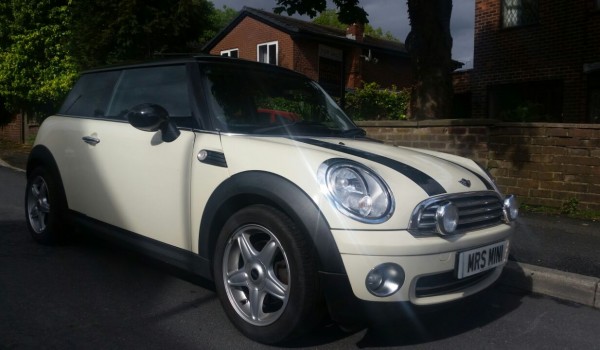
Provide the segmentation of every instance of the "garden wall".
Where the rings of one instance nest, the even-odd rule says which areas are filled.
[[[39,126],[38,124],[31,124],[27,122],[27,119],[24,123],[22,114],[18,114],[14,116],[11,122],[4,125],[0,125],[0,140],[5,140],[14,142],[18,143],[33,142]],[[22,125],[26,125],[25,129]]]
[[[424,148],[461,155],[479,162],[488,168],[502,191],[518,195],[521,203],[554,207],[572,207],[576,205],[578,210],[600,210],[600,124],[526,123],[502,123],[487,119],[462,119],[460,120],[431,120],[418,122],[402,121],[366,121],[356,123],[366,130],[368,136],[394,145]]]

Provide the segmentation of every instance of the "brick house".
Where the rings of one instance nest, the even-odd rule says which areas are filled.
[[[474,66],[471,74],[472,113],[475,118],[486,117],[510,121],[585,122],[600,123],[600,0],[475,0],[475,23]]]
[[[413,81],[409,57],[402,43],[374,38],[363,34],[363,25],[352,25],[345,31],[255,9],[244,7],[236,18],[203,48],[204,52],[279,65],[286,68],[300,72],[317,81],[333,96],[341,97],[345,89],[359,87],[362,82],[376,82],[383,87],[389,87],[393,84],[399,87],[409,87]]]

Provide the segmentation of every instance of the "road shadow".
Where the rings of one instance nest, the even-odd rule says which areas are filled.
[[[485,326],[500,319],[520,306],[522,298],[525,294],[521,291],[501,284],[497,284],[492,287],[476,295],[438,309],[434,311],[416,312],[412,313],[408,312],[399,313],[399,317],[392,321],[371,326],[367,331],[363,338],[358,341],[356,345],[360,348],[373,347],[408,346],[424,344],[457,336],[462,334]]]
[[[378,313],[370,315],[371,321],[369,326],[350,333],[341,330],[333,324],[326,325],[318,329],[309,336],[283,345],[288,348],[316,347],[324,345],[346,337],[359,337],[355,343],[358,348],[406,346],[421,345],[458,336],[497,321],[520,307],[522,298],[529,294],[526,289],[531,287],[531,278],[527,278],[520,268],[511,266],[494,285],[479,293],[461,300],[438,306],[430,307],[408,308],[394,303],[390,303]],[[520,277],[517,288],[511,281]],[[380,319],[375,323],[373,319]]]

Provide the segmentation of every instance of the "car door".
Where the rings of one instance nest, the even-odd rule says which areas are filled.
[[[73,169],[66,180],[70,184],[65,186],[70,208],[90,218],[175,246],[186,249],[191,248],[189,215],[190,205],[190,171],[195,135],[191,128],[180,128],[181,134],[173,142],[163,142],[160,132],[144,132],[133,127],[126,120],[127,111],[137,105],[144,103],[158,104],[168,111],[171,119],[180,126],[189,124],[192,117],[187,69],[185,65],[166,66],[125,69],[121,73],[102,117],[80,119],[71,132],[78,136],[77,146],[71,150]]]

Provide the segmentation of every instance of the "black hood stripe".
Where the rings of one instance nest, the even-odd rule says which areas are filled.
[[[487,179],[476,172],[462,165],[441,157],[435,156],[431,156],[447,162],[456,166],[460,167],[476,176],[485,186],[487,190],[490,190],[495,191],[495,189],[493,185]]]
[[[295,141],[301,142],[315,146],[321,147],[344,153],[363,158],[368,160],[373,161],[388,167],[404,175],[421,187],[429,196],[433,196],[446,193],[445,189],[435,180],[423,172],[406,164],[397,161],[380,155],[352,148],[343,145],[325,142],[319,140],[302,138],[294,138]]]

